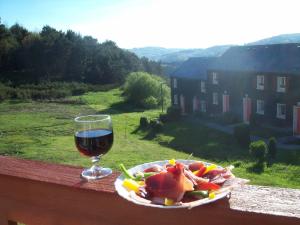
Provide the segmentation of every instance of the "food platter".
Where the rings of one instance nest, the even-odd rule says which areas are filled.
[[[230,196],[231,190],[236,187],[239,187],[248,181],[243,179],[233,177],[227,180],[225,184],[218,190],[213,198],[208,198],[208,197],[193,201],[189,202],[178,202],[172,205],[165,205],[155,204],[151,201],[138,195],[133,191],[126,189],[123,184],[125,177],[123,173],[115,180],[115,188],[118,194],[125,199],[133,203],[144,206],[151,207],[168,209],[175,208],[191,208],[202,205],[214,202],[220,199]],[[128,170],[129,173],[134,174],[140,171],[144,171],[144,170],[153,166],[158,165],[162,166],[168,164],[168,159],[163,161],[158,161],[142,164],[129,169]],[[185,165],[188,165],[197,161],[193,160],[176,160],[176,162],[179,162]],[[202,162],[207,166],[211,165],[210,163]],[[220,169],[224,169],[220,166],[216,167]]]

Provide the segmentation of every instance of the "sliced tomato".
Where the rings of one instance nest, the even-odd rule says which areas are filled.
[[[209,182],[201,182],[203,183],[198,183],[197,188],[199,190],[216,190],[220,189],[220,186],[216,184]]]

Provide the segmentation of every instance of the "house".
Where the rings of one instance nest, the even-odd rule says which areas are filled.
[[[255,117],[258,122],[267,123],[274,126],[287,127],[293,128],[295,134],[300,134],[300,44],[282,44],[268,45],[246,46],[236,46],[229,49],[221,56],[214,60],[211,64],[206,66],[206,95],[205,97],[207,104],[206,112],[210,114],[220,114],[226,112],[230,112],[235,114],[241,118],[245,123],[249,123],[251,117]]]
[[[206,112],[207,104],[206,94],[207,90],[206,86],[207,76],[207,71],[209,67],[216,59],[215,57],[194,57],[196,58],[191,58],[181,64],[179,68],[171,74],[171,87],[172,105],[180,107],[182,115],[183,114],[200,111],[202,112]]]

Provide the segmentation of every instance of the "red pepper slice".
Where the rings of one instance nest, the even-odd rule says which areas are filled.
[[[197,188],[199,190],[216,190],[220,189],[220,186],[216,184],[209,182],[201,182],[203,183],[198,183]]]
[[[200,168],[197,173],[195,173],[196,176],[201,177],[202,177],[205,171],[206,171],[206,167],[204,166]]]

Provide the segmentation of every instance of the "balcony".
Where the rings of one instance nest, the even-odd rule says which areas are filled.
[[[230,199],[224,199],[211,204],[190,209],[161,209],[138,206],[119,197],[115,191],[113,185],[115,178],[119,175],[118,171],[101,180],[90,182],[80,179],[80,173],[82,168],[71,166],[52,164],[42,162],[18,159],[10,157],[0,156],[0,225],[15,225],[19,222],[28,225],[135,225],[166,224],[179,225],[185,224],[232,225],[239,224],[248,225],[252,224],[273,225],[281,224],[288,225],[300,225],[300,190],[247,185],[240,189],[233,191]]]

